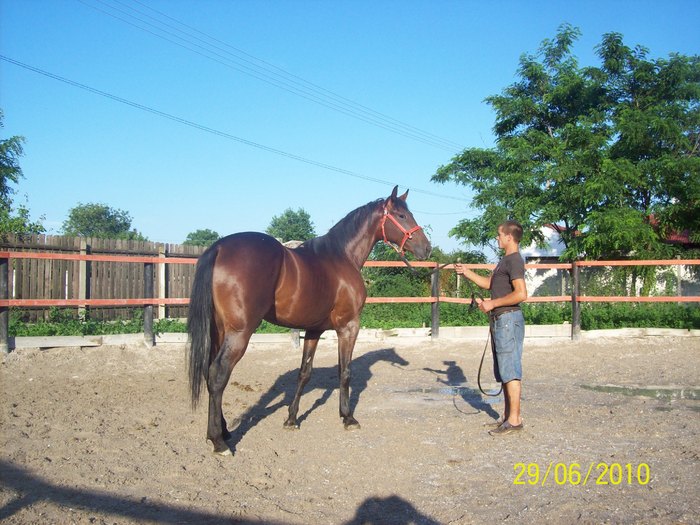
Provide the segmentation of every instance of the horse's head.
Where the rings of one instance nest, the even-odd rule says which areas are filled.
[[[408,190],[402,195],[397,197],[398,186],[395,186],[391,195],[384,203],[383,214],[380,225],[383,242],[393,245],[398,252],[403,254],[404,250],[408,250],[421,260],[429,258],[432,248],[422,228],[417,223],[408,208],[406,202]]]

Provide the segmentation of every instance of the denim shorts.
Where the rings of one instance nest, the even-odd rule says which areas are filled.
[[[503,383],[522,379],[522,357],[524,337],[524,318],[521,310],[504,313],[491,321],[492,350],[494,361],[494,373],[496,381]]]

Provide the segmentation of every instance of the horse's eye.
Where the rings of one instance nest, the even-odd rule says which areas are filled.
[[[399,214],[399,218],[404,219],[407,217],[403,214]]]

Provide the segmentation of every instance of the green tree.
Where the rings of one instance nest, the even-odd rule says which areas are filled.
[[[63,224],[63,234],[71,236],[134,240],[148,240],[136,230],[131,228],[132,218],[128,212],[99,203],[79,204],[69,211],[68,218]]]
[[[18,136],[13,136],[6,139],[0,139],[0,236],[5,237],[9,234],[24,235],[43,233],[45,230],[41,221],[35,222],[31,221],[28,208],[20,203],[15,210],[13,196],[16,192],[14,185],[18,184],[23,175],[18,159],[24,154],[23,147],[24,137]],[[0,109],[0,129],[4,127],[4,114]]]
[[[539,232],[544,224],[557,225],[566,248],[563,259],[570,260],[582,257],[605,258],[633,255],[637,257],[670,256],[673,248],[663,242],[664,232],[689,229],[700,236],[700,162],[698,147],[700,135],[700,58],[673,54],[667,59],[650,59],[645,47],[628,48],[618,33],[605,34],[596,49],[602,64],[598,67],[580,67],[571,50],[581,31],[569,25],[561,25],[554,40],[544,40],[537,55],[522,55],[518,72],[519,80],[486,100],[496,111],[496,146],[490,149],[468,148],[436,171],[431,180],[444,183],[449,181],[469,186],[475,193],[472,205],[483,212],[478,218],[461,221],[450,233],[474,245],[488,245],[499,223],[508,218],[520,221],[526,228],[525,243],[542,240]]]
[[[209,229],[198,229],[198,230],[191,232],[187,235],[186,239],[183,243],[184,245],[199,246],[208,246],[212,244],[218,240],[220,236],[217,232]]]
[[[282,242],[286,242],[294,240],[305,241],[315,237],[314,227],[309,215],[302,207],[295,211],[288,207],[280,216],[274,216],[265,232],[270,235],[281,240]]]

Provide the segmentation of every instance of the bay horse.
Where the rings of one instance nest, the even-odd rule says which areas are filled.
[[[232,453],[226,443],[231,436],[222,412],[222,397],[234,367],[243,356],[252,335],[263,320],[285,327],[306,330],[297,387],[283,427],[291,429],[297,428],[297,414],[301,395],[311,376],[313,359],[320,337],[324,331],[331,329],[337,332],[340,393],[340,415],[346,429],[360,428],[349,404],[350,363],[360,324],[360,315],[367,293],[360,271],[375,244],[380,240],[392,244],[401,254],[407,249],[420,259],[426,259],[431,251],[430,243],[406,205],[407,192],[397,197],[398,185],[388,198],[373,201],[351,212],[324,235],[307,241],[291,250],[269,235],[251,232],[237,233],[220,239],[206,250],[198,260],[192,289],[187,327],[189,335],[188,362],[192,407],[197,407],[203,382],[207,386],[209,397],[207,437],[213,444],[215,453],[223,455]]]

